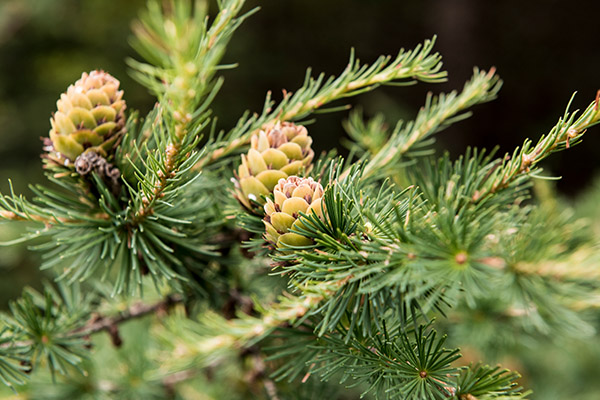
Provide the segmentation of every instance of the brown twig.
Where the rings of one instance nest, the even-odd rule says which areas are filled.
[[[154,204],[159,198],[163,197],[163,193],[167,186],[168,180],[175,175],[177,167],[176,159],[179,154],[180,148],[179,143],[175,144],[171,143],[165,148],[165,158],[163,167],[164,171],[159,171],[159,180],[154,184],[154,188],[150,197],[144,197],[142,200],[142,204],[133,217],[133,224],[137,224],[143,220],[148,216],[152,215]],[[178,125],[182,130],[181,125]]]
[[[0,210],[0,220],[22,221],[26,221],[42,223],[48,226],[60,224],[71,224],[84,222],[81,220],[73,219],[69,219],[61,217],[51,216],[53,217],[32,214],[16,213],[12,211],[4,210]],[[94,217],[102,218],[107,214],[99,214]]]
[[[105,331],[110,333],[114,344],[118,345],[117,341],[119,324],[126,322],[130,320],[143,317],[163,310],[167,310],[175,305],[183,301],[182,295],[169,295],[164,299],[153,304],[137,303],[117,315],[110,317],[95,315],[82,327],[66,333],[64,337],[72,338],[87,337],[93,334]],[[28,340],[24,341],[17,341],[0,344],[0,348],[21,347],[28,347],[33,345],[35,341]]]
[[[89,335],[110,329],[112,327],[127,321],[145,316],[160,311],[166,310],[183,301],[183,297],[180,295],[170,295],[158,302],[151,304],[142,303],[142,302],[134,304],[126,310],[115,316],[111,317],[96,317],[83,327],[72,332],[73,336],[84,336]]]

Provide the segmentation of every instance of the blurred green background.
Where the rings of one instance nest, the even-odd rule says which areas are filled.
[[[294,90],[301,85],[306,67],[313,67],[313,71],[336,75],[345,67],[351,46],[363,61],[371,62],[380,54],[395,54],[401,47],[411,48],[425,39],[438,34],[436,49],[443,55],[445,69],[449,70],[449,83],[434,85],[421,84],[407,88],[384,88],[351,100],[354,105],[360,105],[368,116],[382,110],[393,124],[399,118],[410,119],[423,102],[427,91],[438,92],[461,88],[475,65],[485,69],[495,66],[505,83],[497,101],[476,108],[474,116],[438,135],[438,147],[460,155],[468,145],[490,148],[498,144],[502,152],[510,151],[528,137],[536,138],[550,129],[562,113],[572,93],[579,90],[573,106],[580,109],[593,100],[600,85],[598,31],[599,4],[583,0],[564,1],[546,0],[487,2],[475,0],[402,1],[392,0],[248,0],[248,7],[260,5],[262,10],[245,23],[233,40],[224,62],[239,62],[239,68],[223,72],[226,82],[214,106],[221,128],[230,128],[245,109],[260,111],[266,91],[272,90],[276,99],[281,98],[281,89]],[[120,79],[130,109],[150,110],[155,100],[128,76],[124,59],[135,56],[128,44],[130,23],[146,0],[0,0],[0,190],[6,193],[10,177],[17,192],[30,195],[27,185],[42,182],[40,137],[46,136],[50,127],[49,119],[59,95],[85,71],[102,68]],[[557,187],[563,195],[573,198],[588,188],[600,168],[600,128],[594,128],[578,148],[555,155],[545,166],[552,173],[563,176]],[[537,398],[560,398],[555,389],[544,389],[543,381],[563,381],[565,385],[580,385],[585,377],[573,378],[581,371],[598,372],[599,345],[591,349],[575,342],[575,351],[588,355],[573,364],[565,362],[573,348],[561,350],[567,354],[537,352],[529,358],[537,361],[542,353],[547,357],[546,368],[530,374],[544,374],[547,379],[538,380]],[[39,255],[27,251],[25,246],[0,249],[0,309],[19,294],[24,284],[40,285]],[[339,140],[344,134],[340,123],[347,113],[323,114],[309,130],[314,137],[317,151],[339,146]],[[0,241],[10,238],[26,228],[3,223],[0,227]],[[582,398],[594,399],[600,393],[591,386]],[[600,195],[600,190],[586,203],[592,212]]]

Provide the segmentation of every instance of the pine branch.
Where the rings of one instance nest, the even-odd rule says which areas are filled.
[[[149,216],[153,215],[155,203],[162,197],[167,189],[169,183],[169,179],[173,179],[177,174],[180,164],[177,159],[180,153],[180,144],[169,143],[166,147],[165,151],[161,158],[162,164],[155,180],[152,185],[152,189],[142,199],[142,203],[132,217],[132,225],[138,225]],[[183,123],[176,123],[175,129],[178,132],[184,131],[187,124]]]
[[[374,174],[384,175],[386,171],[402,162],[402,158],[421,142],[455,122],[468,117],[469,113],[461,114],[467,109],[475,105],[487,102],[494,99],[502,84],[495,72],[494,67],[487,72],[475,69],[473,77],[466,83],[460,95],[456,91],[434,97],[431,93],[428,94],[425,106],[421,108],[415,120],[408,123],[403,129],[400,121],[388,140],[366,164],[364,168],[363,177],[368,177]]]
[[[209,29],[206,18],[207,10],[198,2],[194,10],[189,2],[170,2],[170,11],[162,11],[158,2],[150,2],[148,13],[133,27],[137,37],[134,45],[138,52],[157,65],[143,64],[130,59],[130,64],[134,69],[134,77],[147,86],[158,96],[162,104],[161,119],[169,122],[160,128],[168,131],[167,138],[162,143],[161,154],[155,156],[158,164],[147,177],[152,188],[142,199],[142,203],[132,217],[134,224],[138,224],[153,213],[154,204],[163,196],[182,164],[189,156],[198,142],[197,136],[208,120],[208,107],[219,89],[222,81],[212,79],[220,68],[218,64],[223,55],[226,44],[233,33],[243,20],[253,12],[237,17],[245,0],[227,0],[219,3],[220,10]]]
[[[395,59],[388,57],[381,57],[371,65],[362,65],[352,52],[346,69],[337,77],[330,77],[327,81],[322,73],[316,78],[312,78],[310,68],[307,72],[303,86],[294,93],[285,91],[283,99],[276,107],[271,98],[271,92],[268,93],[262,113],[251,117],[245,115],[227,135],[221,135],[216,139],[207,155],[194,168],[201,169],[249,144],[252,133],[259,129],[273,125],[278,121],[286,121],[302,119],[329,103],[336,100],[357,95],[374,89],[383,84],[408,84],[417,80],[427,82],[441,82],[445,80],[446,72],[441,70],[441,58],[438,53],[431,54],[435,38],[409,51],[401,50]]]
[[[25,221],[41,223],[45,225],[49,225],[81,222],[76,220],[71,220],[64,218],[59,218],[45,217],[41,215],[30,214],[26,214],[22,212],[18,211],[17,212],[4,210],[0,210],[0,219],[12,221]]]
[[[507,155],[490,175],[484,187],[473,196],[473,202],[478,202],[510,186],[510,184],[523,175],[535,176],[531,169],[555,151],[566,149],[580,142],[587,129],[600,122],[600,89],[595,99],[577,119],[577,110],[572,113],[569,112],[570,105],[574,98],[572,97],[563,116],[547,135],[541,137],[536,145],[532,147],[532,141],[527,139],[520,148],[515,149],[512,156]]]
[[[45,188],[39,185],[31,188],[39,197],[37,203],[33,203],[27,200],[21,195],[17,195],[14,191],[11,183],[9,180],[10,195],[0,194],[0,219],[15,221],[23,221],[32,222],[44,225],[46,229],[58,225],[84,225],[92,221],[102,222],[108,220],[109,216],[105,211],[94,206],[88,202],[86,198],[79,193],[75,193],[72,188],[67,194]]]

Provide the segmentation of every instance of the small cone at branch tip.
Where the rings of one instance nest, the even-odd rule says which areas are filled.
[[[241,156],[241,164],[238,169],[235,194],[239,201],[249,209],[253,209],[250,200],[264,205],[263,197],[269,194],[281,179],[285,179],[289,176],[298,174],[302,169],[308,169],[315,154],[311,148],[312,140],[305,127],[287,122],[278,122],[271,127],[254,134],[251,139],[251,147],[247,154]]]
[[[52,146],[47,148],[52,158],[62,164],[72,164],[80,154],[90,149],[104,155],[114,147],[124,130],[125,120],[124,112],[126,105],[123,95],[123,91],[119,89],[120,82],[109,74],[103,71],[94,70],[89,73],[83,73],[81,78],[73,84],[69,86],[66,92],[62,94],[57,102],[57,110],[50,119],[51,127],[49,134]]]
[[[291,176],[286,179],[281,178],[273,190],[274,199],[268,198],[264,207],[265,213],[264,222],[266,231],[264,237],[270,243],[280,249],[283,245],[294,246],[306,246],[312,244],[312,240],[299,234],[290,231],[294,228],[302,228],[302,223],[300,217],[300,212],[309,215],[313,213],[323,219],[322,200],[324,190],[322,185],[311,178],[302,178],[295,176]]]

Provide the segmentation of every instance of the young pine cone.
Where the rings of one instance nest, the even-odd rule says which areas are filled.
[[[67,89],[57,102],[57,111],[51,118],[50,138],[52,143],[53,151],[58,153],[58,158],[66,158],[72,162],[86,150],[91,148],[101,154],[106,154],[114,145],[123,131],[125,123],[124,111],[126,107],[122,90],[118,90],[120,82],[109,74],[102,71],[93,71],[88,74],[83,73],[81,78]]]
[[[264,208],[266,214],[263,221],[266,228],[265,239],[276,247],[281,248],[283,244],[294,246],[306,246],[313,243],[310,239],[297,233],[289,232],[293,228],[301,227],[300,216],[300,212],[309,215],[313,212],[320,218],[323,218],[322,205],[322,199],[324,191],[322,185],[311,178],[302,178],[295,176],[291,176],[286,179],[280,179],[277,185],[273,189],[274,197],[274,201],[268,198]]]
[[[238,167],[236,196],[242,204],[251,209],[250,199],[264,205],[262,197],[269,195],[279,180],[298,173],[303,168],[308,168],[314,156],[314,152],[311,148],[312,140],[304,126],[299,126],[292,123],[283,122],[266,131],[262,130],[251,138],[251,147],[248,153],[242,156],[242,164]]]

